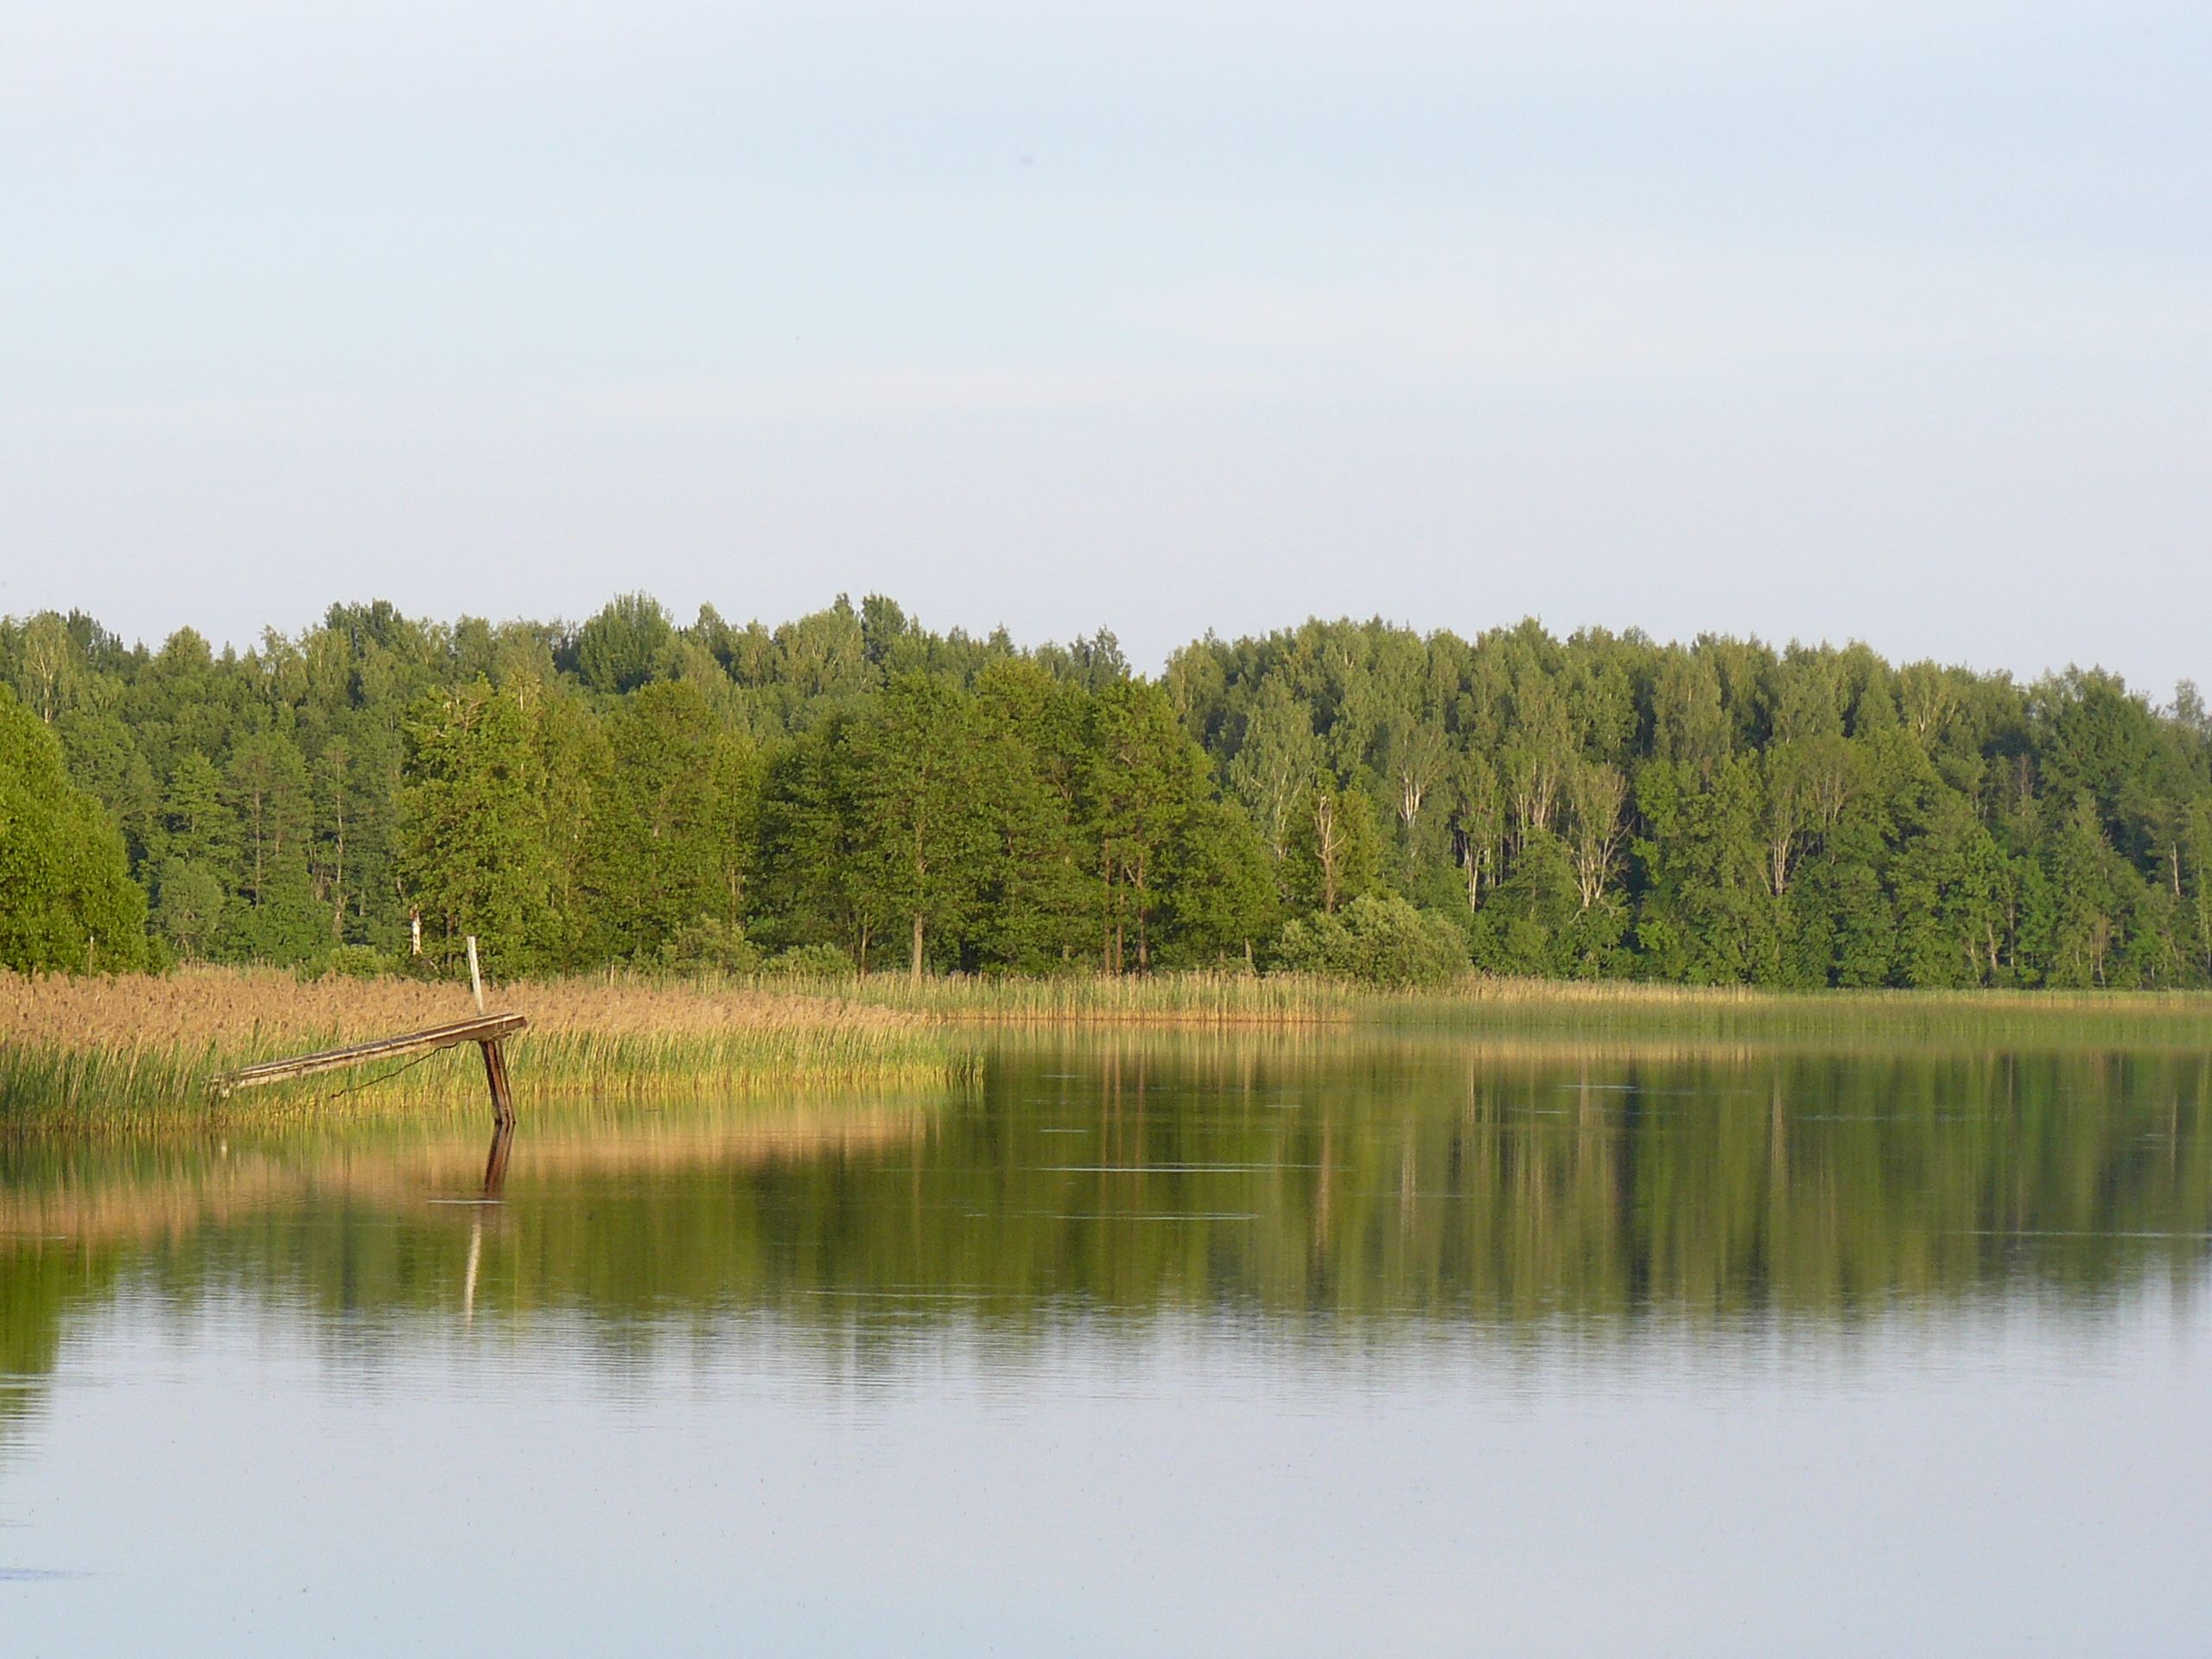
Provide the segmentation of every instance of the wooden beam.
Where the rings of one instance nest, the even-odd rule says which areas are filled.
[[[501,1014],[480,1017],[405,1035],[303,1056],[251,1065],[215,1080],[215,1087],[225,1097],[235,1090],[289,1081],[319,1073],[428,1052],[474,1041],[486,1046],[487,1072],[493,1065],[491,1046],[526,1029],[526,1018],[519,1014]],[[505,1079],[504,1055],[499,1056],[493,1088],[496,1110]]]

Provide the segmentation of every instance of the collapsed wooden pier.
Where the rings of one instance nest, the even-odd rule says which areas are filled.
[[[496,1124],[512,1125],[514,1116],[503,1041],[527,1028],[525,1016],[511,1014],[488,1014],[401,1036],[249,1066],[215,1080],[219,1096],[226,1097],[237,1090],[289,1082],[325,1072],[387,1060],[405,1058],[474,1041],[481,1048]]]

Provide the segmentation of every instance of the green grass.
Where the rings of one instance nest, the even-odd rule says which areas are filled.
[[[251,1063],[225,1056],[211,1046],[195,1052],[178,1045],[117,1051],[101,1046],[71,1049],[48,1045],[0,1045],[0,1124],[7,1127],[49,1126],[60,1122],[123,1125],[148,1115],[207,1102],[209,1079],[226,1065]]]

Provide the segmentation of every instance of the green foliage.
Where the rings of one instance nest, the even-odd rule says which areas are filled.
[[[1380,844],[1372,807],[1366,796],[1357,789],[1340,789],[1324,778],[1307,784],[1296,797],[1290,810],[1281,874],[1286,895],[1294,906],[1329,912],[1376,889],[1380,883]]]
[[[329,943],[330,927],[312,893],[306,851],[312,824],[312,799],[306,761],[295,743],[281,734],[260,731],[234,746],[226,772],[222,798],[235,830],[236,899],[226,916],[231,955],[250,960],[297,960]]]
[[[768,878],[762,905],[788,943],[836,944],[861,967],[1039,972],[1084,960],[1116,970],[1149,968],[1160,946],[1188,956],[1262,937],[1268,899],[1240,822],[1218,818],[1205,761],[1156,690],[1122,679],[1096,696],[1020,664],[989,665],[973,692],[918,674],[903,676],[859,709],[836,713],[778,756],[763,790],[760,859]]]
[[[842,726],[839,757],[853,822],[847,856],[856,906],[878,938],[908,940],[910,972],[918,978],[925,971],[931,932],[958,934],[974,918],[982,865],[992,849],[974,701],[939,681],[918,674],[897,681],[877,698],[868,715]]]
[[[112,971],[141,967],[146,957],[144,894],[130,880],[121,838],[97,801],[70,782],[60,741],[10,690],[0,686],[0,965],[18,971]]]
[[[760,950],[747,938],[741,925],[715,916],[702,915],[690,924],[676,931],[659,948],[660,964],[678,972],[743,975],[760,971],[762,961]]]
[[[976,724],[978,799],[986,833],[969,926],[963,940],[961,965],[973,969],[1036,974],[1058,971],[1086,951],[1083,942],[1101,893],[1089,846],[1080,785],[1090,743],[1091,697],[1081,686],[1057,681],[1036,664],[1001,661],[988,665],[977,680]]]
[[[1095,700],[1088,779],[1084,791],[1089,839],[1103,896],[1104,963],[1109,971],[1148,970],[1168,893],[1173,855],[1193,814],[1212,797],[1206,757],[1183,730],[1166,696],[1157,688],[1125,678],[1109,683]]]
[[[797,945],[782,951],[766,963],[764,971],[770,976],[797,981],[843,981],[855,977],[853,959],[834,946],[818,944]]]
[[[346,978],[373,979],[394,973],[397,965],[393,958],[371,946],[360,945],[339,945],[332,948],[323,960],[323,972]]]
[[[573,861],[588,836],[592,793],[602,766],[591,739],[605,741],[594,728],[580,734],[542,689],[527,681],[496,690],[480,677],[472,687],[426,698],[406,723],[408,778],[400,802],[404,834],[397,876],[423,917],[426,955],[449,966],[460,958],[467,936],[475,936],[491,970],[511,976],[564,965],[572,928]]]
[[[610,764],[604,796],[594,815],[587,873],[588,955],[651,957],[705,917],[737,928],[741,919],[757,785],[755,752],[747,738],[725,729],[700,690],[688,680],[649,684],[606,724]]]
[[[1170,967],[1207,966],[1240,957],[1248,967],[1253,965],[1255,948],[1273,933],[1281,908],[1266,849],[1248,818],[1230,804],[1208,801],[1197,805],[1185,821],[1165,867],[1167,899],[1159,961]]]
[[[226,870],[234,865],[239,852],[238,831],[233,814],[226,798],[222,775],[207,755],[192,748],[179,758],[160,807],[161,843],[167,855],[199,862],[210,869]]]
[[[769,779],[764,856],[778,877],[772,900],[784,910],[791,943],[842,944],[861,968],[903,947],[909,972],[925,972],[933,944],[942,950],[972,918],[983,861],[990,849],[986,799],[981,791],[972,700],[939,682],[918,676],[905,679],[860,712],[839,714],[794,746]]]
[[[1278,946],[1279,961],[1292,969],[1392,988],[1427,987],[1445,984],[1464,971],[1468,961],[1464,935],[1451,923],[1439,917],[1424,915],[1401,897],[1369,893],[1355,898],[1336,913],[1319,912],[1286,923]]]
[[[206,958],[220,925],[226,896],[221,879],[203,861],[174,855],[164,861],[159,874],[152,918],[156,934],[188,961]]]
[[[605,694],[627,693],[647,684],[671,664],[677,635],[670,619],[657,601],[642,594],[632,594],[612,601],[579,631],[574,651],[576,675],[588,689]]]
[[[0,621],[0,672],[122,849],[165,957],[315,966],[338,945],[402,955],[419,907],[435,972],[474,931],[505,973],[614,963],[712,964],[822,945],[857,969],[1033,975],[1262,963],[1283,919],[1391,893],[1454,920],[1478,967],[1497,973],[1777,987],[2171,987],[2212,984],[2212,722],[2192,687],[2162,712],[2107,674],[2074,671],[2031,684],[1923,662],[1893,668],[1872,652],[1709,638],[1679,645],[1593,630],[1560,640],[1529,621],[1468,639],[1347,620],[1185,647],[1156,683],[1132,673],[1110,633],[1024,652],[1005,636],[934,632],[880,594],[769,626],[731,624],[706,607],[689,628],[632,594],[578,627],[410,620],[386,604],[334,607],[319,626],[220,654],[187,629],[155,651],[124,645],[80,614]]]

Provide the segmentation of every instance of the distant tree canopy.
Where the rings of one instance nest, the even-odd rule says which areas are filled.
[[[2174,986],[2212,984],[2212,721],[2191,686],[2160,710],[2106,673],[2073,671],[2028,684],[1924,662],[1895,668],[1863,646],[1783,649],[1710,636],[1684,646],[1592,630],[1561,641],[1530,621],[1473,639],[1347,620],[1185,647],[1155,683],[1134,675],[1110,633],[1059,647],[926,630],[887,598],[836,605],[772,630],[702,611],[690,627],[633,594],[578,626],[411,620],[385,604],[334,607],[319,627],[219,657],[188,629],[154,651],[125,645],[82,614],[0,623],[0,791],[8,959],[37,966],[124,965],[140,956],[312,963],[341,944],[401,956],[416,915],[434,966],[474,932],[505,974],[629,963],[753,968],[779,957],[862,971],[1128,972],[1211,963],[1302,966],[1418,984],[1457,970],[1778,986]]]

